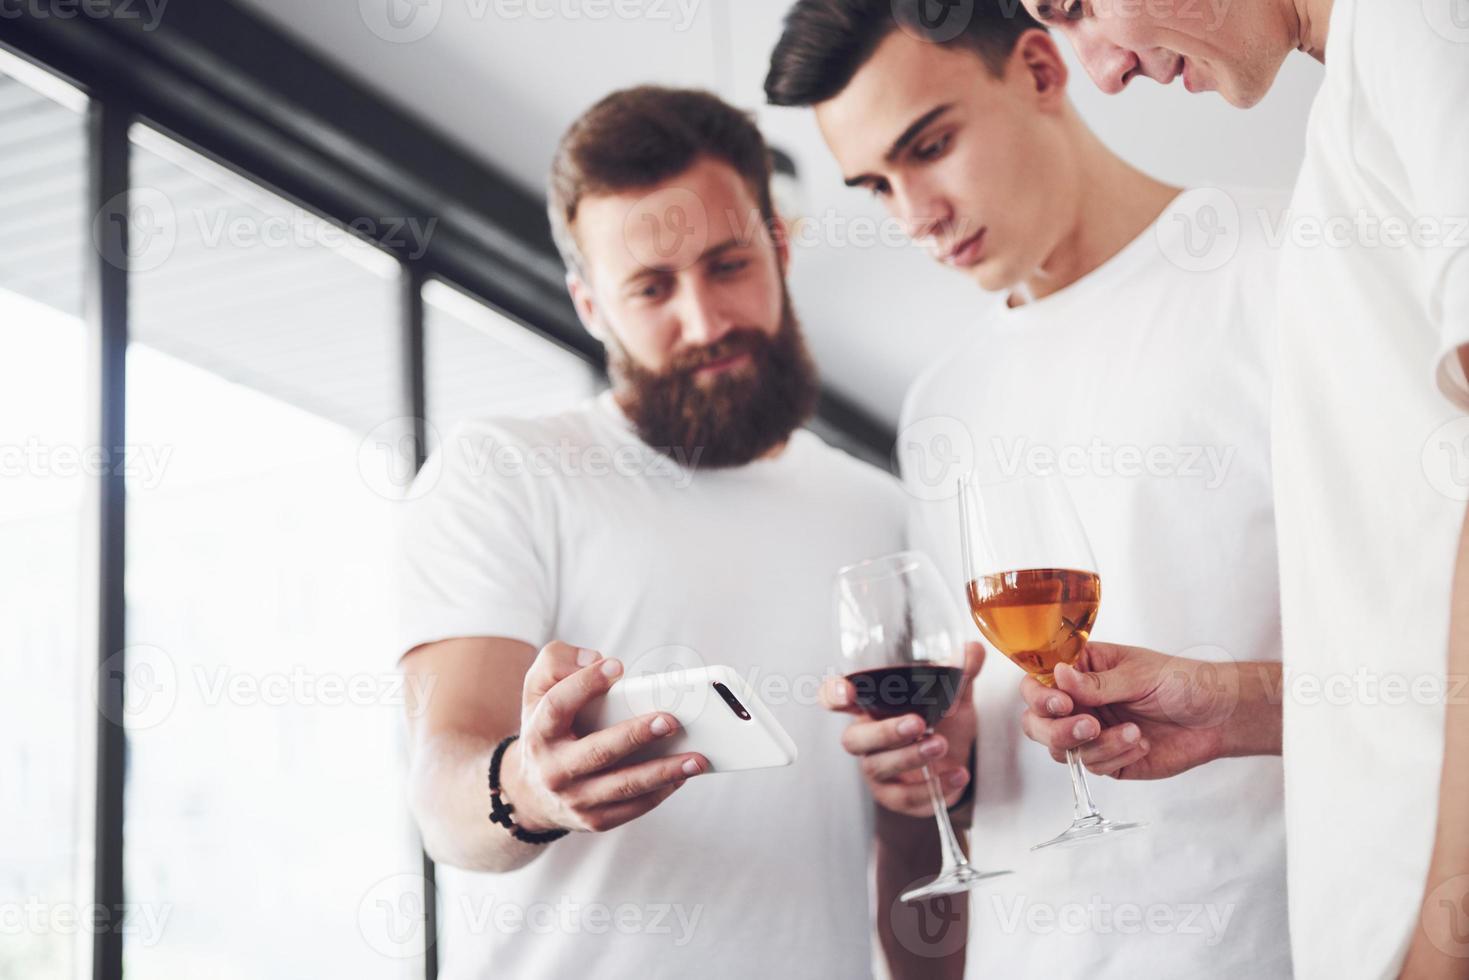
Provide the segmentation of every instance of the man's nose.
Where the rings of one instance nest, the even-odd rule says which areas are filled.
[[[944,202],[922,188],[916,186],[899,184],[894,186],[894,212],[906,234],[913,240],[920,241],[941,236],[952,217],[952,209]]]
[[[732,322],[724,312],[716,291],[703,282],[695,282],[685,290],[679,312],[680,318],[680,335],[685,345],[702,346],[716,342],[729,332]]]
[[[1116,94],[1122,91],[1140,68],[1140,59],[1134,52],[1097,37],[1073,37],[1073,42],[1079,59],[1094,82],[1105,94]]]

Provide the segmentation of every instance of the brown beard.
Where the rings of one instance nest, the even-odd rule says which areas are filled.
[[[784,299],[781,325],[774,338],[754,328],[735,328],[715,343],[677,355],[664,372],[653,372],[634,362],[617,344],[609,345],[609,365],[620,404],[644,443],[692,468],[722,468],[742,466],[781,446],[813,413],[818,395],[818,378],[787,295]],[[719,375],[708,385],[699,384],[694,375],[700,367],[743,353],[751,355],[751,365]]]

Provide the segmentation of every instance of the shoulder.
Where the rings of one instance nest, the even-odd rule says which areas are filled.
[[[825,478],[840,484],[850,492],[875,498],[880,504],[901,504],[901,487],[896,478],[888,471],[865,461],[827,442],[811,429],[800,429],[793,437],[796,450],[806,453]]]

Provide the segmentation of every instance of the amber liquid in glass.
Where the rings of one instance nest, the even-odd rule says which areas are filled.
[[[1029,569],[986,575],[970,582],[967,591],[972,616],[982,633],[994,646],[1042,683],[1054,687],[1053,671],[1059,663],[1073,664],[1085,647],[1097,615],[1100,599],[1100,578],[1094,573],[1063,569]]]

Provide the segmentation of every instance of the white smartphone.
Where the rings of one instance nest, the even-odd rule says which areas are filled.
[[[680,729],[627,757],[622,764],[687,752],[698,752],[707,758],[713,773],[792,765],[797,757],[796,745],[765,705],[733,669],[722,665],[690,669],[677,669],[665,673],[622,678],[613,684],[605,695],[586,705],[577,717],[573,728],[579,735],[606,728],[629,719],[659,711],[668,712],[678,719]]]

